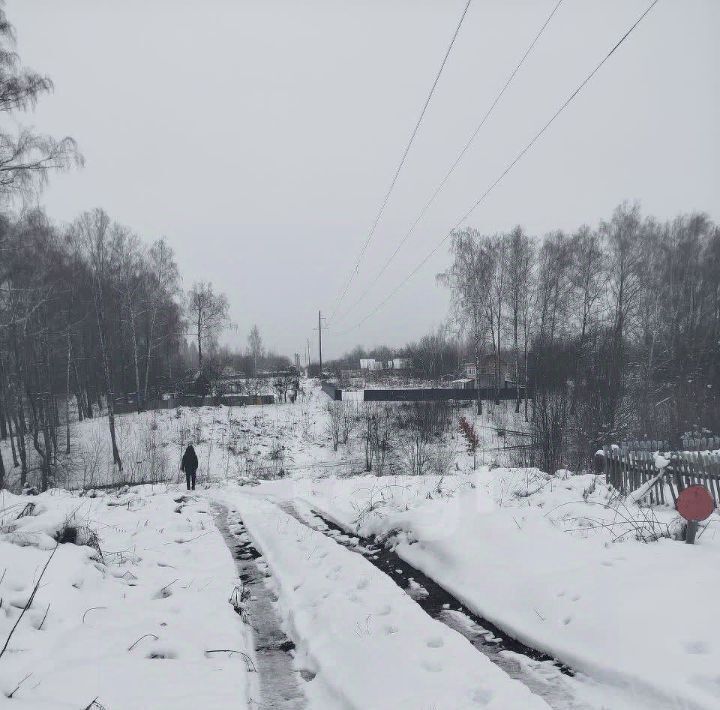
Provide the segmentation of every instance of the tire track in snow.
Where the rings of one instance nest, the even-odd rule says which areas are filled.
[[[329,537],[353,552],[361,555],[388,576],[412,598],[426,613],[464,636],[480,652],[514,679],[522,683],[556,710],[605,710],[612,706],[588,704],[577,698],[572,688],[574,671],[546,654],[526,646],[504,634],[500,629],[475,615],[441,586],[403,560],[393,552],[369,539],[364,539],[342,528],[312,509],[310,519],[302,515],[291,501],[278,502],[279,508],[302,524]]]
[[[215,503],[213,507],[215,522],[234,558],[243,587],[248,594],[244,604],[252,631],[255,648],[254,660],[259,680],[259,689],[261,700],[256,706],[262,710],[303,710],[306,706],[306,699],[298,683],[298,673],[293,667],[293,643],[286,635],[273,605],[277,598],[264,582],[269,575],[261,561],[261,555],[253,546],[241,519],[235,511],[229,511],[225,506]]]

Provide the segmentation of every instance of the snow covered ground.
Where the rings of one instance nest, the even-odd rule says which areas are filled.
[[[93,701],[106,708],[195,709],[199,707],[244,707],[250,688],[244,658],[237,654],[209,652],[219,648],[253,652],[246,633],[228,600],[237,581],[230,553],[213,522],[206,500],[199,497],[185,497],[162,488],[140,487],[90,498],[57,491],[34,497],[20,497],[0,492],[0,645],[17,624],[0,664],[0,705],[35,710],[90,707]],[[70,543],[56,544],[57,537],[70,527],[78,530],[77,543],[92,542],[90,532],[98,532],[98,547]],[[29,501],[36,508],[18,519]]]
[[[666,536],[652,542],[656,535],[677,532],[679,519],[675,512],[614,504],[609,490],[593,476],[554,477],[518,469],[481,469],[474,476],[419,480],[407,477],[345,479],[326,486],[312,481],[293,481],[289,492],[276,484],[262,487],[280,498],[290,496],[364,536],[377,535],[389,540],[400,557],[441,584],[466,605],[525,644],[543,650],[592,679],[624,691],[628,704],[621,707],[720,708],[720,647],[717,640],[720,614],[714,601],[720,584],[720,518],[714,513],[694,548]]]
[[[334,451],[327,431],[329,399],[314,381],[304,381],[297,403],[260,406],[181,408],[116,415],[117,443],[123,463],[123,472],[113,468],[107,417],[98,417],[73,424],[71,438],[71,454],[65,457],[63,432],[56,484],[61,487],[76,489],[127,483],[180,482],[179,463],[186,444],[193,442],[199,459],[198,481],[220,483],[240,477],[315,476],[325,473],[339,475],[363,472],[365,465],[360,423],[351,434],[351,444]],[[481,441],[478,463],[511,463],[516,452],[503,450],[510,438],[498,434],[496,428],[522,428],[522,418],[514,414],[512,402],[503,402],[497,407],[490,405],[492,414],[477,425]],[[463,470],[472,466],[472,459],[465,454],[457,430],[454,426],[448,449],[448,467]],[[13,459],[9,440],[0,441],[0,449],[7,468],[8,487],[19,493],[20,468],[11,466]],[[40,485],[37,457],[28,439],[29,484]],[[363,403],[346,403],[353,412],[362,411]],[[472,404],[454,416],[472,411]]]
[[[104,708],[263,707],[253,620],[235,613],[228,600],[242,587],[231,544],[216,527],[217,503],[238,515],[261,558],[256,562],[267,578],[252,594],[266,595],[291,643],[289,669],[303,677],[299,685],[311,710],[418,708],[561,708],[627,710],[720,708],[720,611],[714,602],[720,585],[720,519],[715,512],[693,547],[678,541],[679,521],[675,510],[622,501],[596,476],[482,465],[475,471],[458,438],[449,441],[450,475],[404,476],[402,459],[395,460],[388,476],[361,475],[365,464],[357,432],[335,452],[328,433],[327,397],[310,384],[296,405],[174,410],[118,417],[124,479],[165,481],[158,484],[100,490],[98,486],[119,480],[110,463],[106,419],[88,420],[75,428],[73,463],[65,468],[67,486],[97,489],[88,495],[57,490],[35,497],[0,494],[0,649],[16,625],[0,666],[0,706],[36,708]],[[368,560],[307,523],[315,511],[366,538],[376,537],[471,610],[527,646],[548,653],[578,673],[562,681],[563,699],[555,702],[551,693],[530,692],[524,683],[497,667],[458,633],[425,613],[405,590]],[[187,441],[195,442],[200,462],[198,491],[185,495],[176,466]],[[497,448],[496,425],[515,424],[511,413],[496,412],[496,419],[483,419],[483,446]],[[510,455],[496,449],[487,458],[507,464]],[[39,587],[26,612],[22,611],[39,579]]]

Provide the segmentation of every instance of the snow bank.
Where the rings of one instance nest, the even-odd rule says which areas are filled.
[[[633,539],[634,526],[647,524],[670,527],[678,516],[670,509],[651,511],[633,505],[615,506],[607,499],[611,492],[591,476],[575,476],[562,481],[531,470],[482,470],[468,486],[455,481],[453,495],[444,482],[399,477],[392,480],[370,479],[336,482],[327,492],[319,486],[295,482],[295,493],[342,524],[357,526],[363,535],[391,536],[401,557],[440,583],[470,608],[530,646],[541,649],[598,680],[636,694],[638,706],[698,708],[720,708],[720,645],[717,640],[720,612],[715,600],[720,584],[720,520],[716,513],[696,547],[664,538],[648,545]]]
[[[204,655],[206,650],[221,648],[246,649],[243,627],[227,601],[236,581],[233,561],[201,498],[178,499],[178,493],[154,491],[145,486],[121,496],[107,494],[93,499],[57,492],[30,498],[0,494],[0,648],[17,621],[50,554],[55,547],[54,536],[69,523],[99,533],[100,549],[68,543],[59,545],[29,609],[20,622],[0,663],[0,706],[13,689],[12,707],[34,709],[85,708],[94,700],[113,710],[144,708],[182,710],[203,707],[247,707],[248,681],[242,657],[219,654]],[[28,502],[37,503],[32,514],[15,520]]]

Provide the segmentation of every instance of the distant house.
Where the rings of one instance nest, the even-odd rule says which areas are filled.
[[[412,360],[409,358],[395,358],[388,361],[387,365],[387,369],[392,370],[400,371],[405,370],[410,370],[412,367]]]
[[[491,387],[495,385],[495,373],[490,374],[481,372],[478,376],[476,373],[476,368],[474,363],[466,363],[463,368],[462,375],[474,384],[471,385],[474,387],[476,383],[481,387]]]
[[[384,369],[382,361],[377,360],[373,358],[360,358],[360,369],[363,370],[376,371]]]
[[[462,367],[462,373],[466,378],[479,379],[479,383],[481,387],[490,387],[495,386],[496,380],[496,356],[492,354],[483,354],[480,359],[479,378],[475,362],[465,362]],[[501,386],[506,387],[514,384],[514,364],[501,355],[500,362],[500,380]]]

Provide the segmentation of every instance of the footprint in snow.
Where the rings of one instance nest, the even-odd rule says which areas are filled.
[[[427,641],[427,646],[431,648],[440,648],[444,646],[444,641],[440,638],[433,638]]]
[[[165,599],[171,597],[173,593],[171,586],[174,583],[172,582],[164,587],[163,587],[157,592],[153,595],[153,599]]]
[[[442,672],[443,668],[441,663],[433,661],[426,661],[421,661],[421,666],[426,670],[430,672],[439,673],[437,672]]]
[[[473,694],[473,701],[480,704],[485,705],[489,704],[493,697],[493,692],[488,689],[481,688],[476,690]]]

